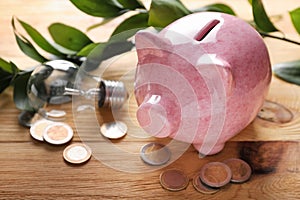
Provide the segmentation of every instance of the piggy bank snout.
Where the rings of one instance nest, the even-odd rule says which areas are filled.
[[[137,102],[139,106],[136,114],[138,122],[143,129],[149,134],[153,136],[162,138],[170,136],[174,132],[178,129],[178,121],[180,121],[181,112],[181,108],[175,94],[168,89],[167,85],[153,84],[145,84],[137,87],[135,92],[137,97]]]

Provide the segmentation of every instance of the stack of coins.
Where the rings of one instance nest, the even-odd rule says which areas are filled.
[[[194,176],[192,180],[193,185],[196,191],[200,192],[204,194],[213,194],[219,191],[223,187],[230,183],[243,183],[249,180],[252,172],[251,168],[248,163],[240,159],[235,158],[231,158],[220,162],[210,162],[202,166],[200,170]],[[160,176],[160,182],[162,187],[170,191],[178,191],[182,190],[186,188],[189,182],[189,180],[183,171],[175,169],[168,169],[170,170],[163,171]]]
[[[31,136],[35,139],[39,141],[44,141],[48,143],[56,145],[60,145],[64,144],[68,142],[72,139],[73,135],[73,131],[72,129],[68,124],[60,122],[54,122],[49,120],[43,119],[42,119],[37,121],[31,126],[30,131]]]

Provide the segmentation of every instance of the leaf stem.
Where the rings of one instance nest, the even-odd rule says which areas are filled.
[[[267,33],[259,31],[260,34],[265,37],[269,37],[275,39],[277,39],[292,43],[298,45],[300,45],[300,42],[295,41],[284,37],[282,37],[271,35]]]

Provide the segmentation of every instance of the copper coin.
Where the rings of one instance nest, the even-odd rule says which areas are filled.
[[[79,143],[74,143],[76,144],[72,144],[66,147],[63,153],[63,156],[66,161],[73,164],[80,164],[85,162],[89,160],[91,156],[92,152],[90,148],[87,146],[83,144]]]
[[[141,150],[140,156],[143,161],[148,164],[151,165],[157,166],[165,164],[170,160],[171,154],[170,150],[164,145],[159,143],[149,143],[145,145],[144,145]]]
[[[285,123],[289,122],[293,119],[293,115],[292,112],[282,105],[274,102],[269,101],[265,101],[262,107],[257,116],[262,119],[268,121],[276,123]]]
[[[195,189],[199,192],[203,193],[204,194],[213,194],[219,191],[220,190],[216,188],[212,188],[205,185],[201,182],[200,176],[200,172],[198,172],[193,178],[193,185]]]
[[[236,158],[231,158],[224,161],[223,162],[227,165],[228,165],[231,170],[232,174],[231,182],[240,183],[246,182],[251,176],[252,171],[250,165],[244,161],[240,159]]]
[[[188,186],[189,180],[189,179],[185,174],[183,171],[176,169],[169,169],[165,171],[163,171],[160,175],[160,183],[162,187],[170,191],[179,191],[184,189]]]
[[[100,130],[103,136],[110,139],[117,139],[121,138],[125,136],[127,132],[127,125],[124,123],[120,121],[114,121],[116,122],[105,123],[101,125]]]
[[[51,144],[58,145],[64,144],[68,142],[72,139],[73,135],[73,131],[71,127],[67,124],[59,122],[53,122],[46,128],[44,133],[43,135],[43,139],[47,142]]]
[[[200,173],[200,178],[203,183],[211,187],[215,187],[218,188],[224,186],[229,183],[232,177],[232,173],[230,168],[225,164],[220,162],[211,162],[206,164],[201,168]]]

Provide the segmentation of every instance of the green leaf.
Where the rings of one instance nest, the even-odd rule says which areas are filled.
[[[273,66],[273,70],[276,76],[288,82],[300,85],[300,60],[295,61],[283,63],[280,63]]]
[[[4,71],[9,72],[7,73],[12,73],[13,71],[10,63],[1,58],[0,59],[0,68]]]
[[[0,68],[0,93],[2,93],[10,84],[13,78],[13,74],[3,70],[4,69]]]
[[[123,9],[115,5],[115,3],[111,0],[70,0],[78,9],[86,13],[87,14],[98,17],[115,17],[120,15],[125,12],[124,11]]]
[[[232,8],[227,5],[219,3],[215,4],[211,4],[200,8],[192,12],[199,12],[210,11],[226,13],[232,15],[236,15]]]
[[[68,49],[75,51],[79,51],[84,47],[92,42],[84,33],[77,29],[73,27],[60,23],[53,23],[48,28],[51,35],[55,42],[60,45]]]
[[[30,25],[26,23],[25,22],[18,19],[18,20],[27,33],[38,46],[44,50],[52,54],[59,56],[63,56],[64,54],[60,52],[51,45],[39,32]]]
[[[2,92],[12,83],[19,72],[19,70],[16,65],[12,62],[8,62],[1,58],[0,59],[0,93]]]
[[[87,57],[84,68],[86,71],[90,71],[95,69],[99,67],[100,63],[105,60],[129,51],[134,47],[133,43],[129,41],[121,41],[112,37],[108,42],[104,43],[100,43],[91,51]]]
[[[156,27],[164,27],[176,20],[182,17],[191,13],[179,0],[171,0],[173,1],[167,0],[152,0],[149,12],[149,16],[148,25]]]
[[[295,10],[289,12],[292,22],[295,28],[299,35],[300,33],[300,7],[296,9],[293,9]]]
[[[101,43],[93,43],[89,44],[80,50],[77,54],[77,56],[84,56],[84,57],[89,55],[89,54],[94,48],[100,44]]]
[[[125,20],[120,24],[118,26],[114,31],[112,34],[113,35],[115,35],[121,33],[125,31],[132,30],[136,30],[131,34],[127,36],[130,37],[134,35],[137,31],[145,28],[148,27],[148,20],[149,16],[148,13],[139,13],[139,14],[132,16],[129,18]]]
[[[116,18],[104,18],[103,21],[102,21],[99,23],[97,23],[88,27],[87,30],[87,31],[91,31],[91,30],[106,24],[113,20],[114,19]]]
[[[118,0],[119,3],[125,8],[127,8],[131,10],[134,10],[138,8],[144,8],[144,6],[137,0]]]
[[[264,6],[262,2],[262,0],[252,0],[252,9],[255,25],[256,23],[257,28],[265,32],[274,32],[279,30],[273,25],[273,24],[270,20],[265,10]]]
[[[14,17],[12,20],[12,24],[14,32],[15,37],[18,45],[19,47],[22,51],[24,53],[28,56],[37,61],[42,63],[43,62],[47,61],[47,59],[45,58],[40,54],[39,53],[30,42],[30,41],[23,36],[17,32],[14,21]]]
[[[27,94],[27,84],[29,79],[32,72],[33,71],[30,71],[22,73],[15,79],[14,84],[14,89],[13,96],[14,102],[17,108],[21,110],[34,111],[33,107],[30,105],[29,100]]]

